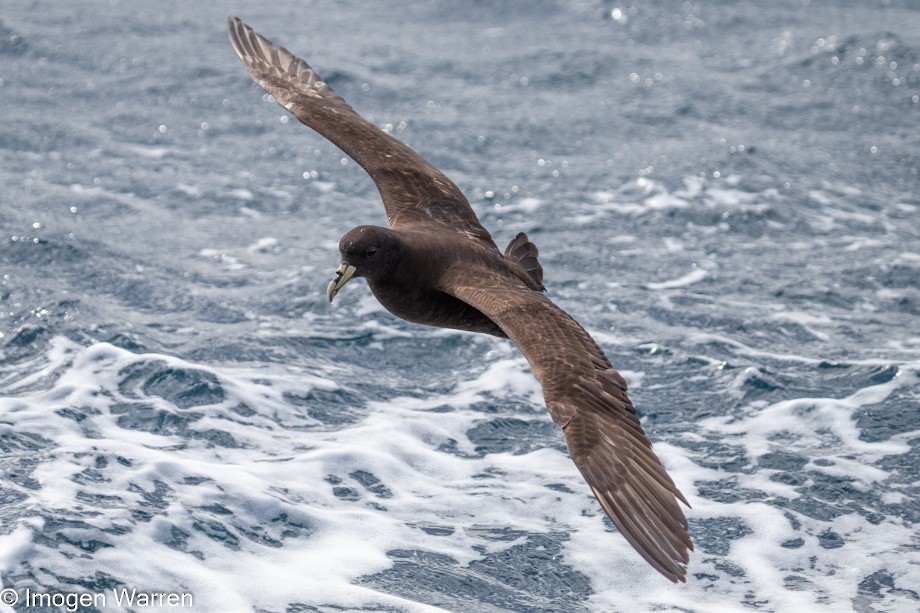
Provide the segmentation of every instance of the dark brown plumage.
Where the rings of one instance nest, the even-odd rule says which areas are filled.
[[[501,253],[457,186],[403,143],[363,119],[317,75],[307,63],[258,34],[236,17],[228,18],[229,40],[252,78],[296,118],[334,143],[367,171],[380,191],[390,227],[360,226],[348,232],[339,244],[342,262],[328,290],[329,300],[353,277],[364,277],[380,303],[392,314],[412,322],[485,333],[512,339],[519,347],[541,383],[550,416],[563,431],[570,455],[610,519],[647,562],[672,581],[685,581],[688,551],[693,549],[686,520],[676,500],[687,503],[655,455],[627,395],[626,383],[587,332],[544,295],[537,248],[522,232]]]

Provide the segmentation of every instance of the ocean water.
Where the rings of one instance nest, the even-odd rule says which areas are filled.
[[[920,603],[920,8],[913,0],[734,2],[485,1],[177,2],[7,0],[0,9],[0,566],[0,611],[696,611],[917,611]],[[360,168],[274,103],[249,79],[225,37],[228,13],[304,57],[363,115],[406,141],[455,180],[500,245],[525,230],[540,249],[548,295],[590,330],[624,376],[656,451],[694,508],[687,512],[694,544],[686,585],[672,585],[641,560],[607,520],[569,459],[524,359],[507,340],[410,325],[383,312],[363,283],[351,283],[330,307],[323,292],[338,262],[337,239],[354,225],[386,222],[375,188]],[[180,604],[124,599],[133,591],[183,597]]]

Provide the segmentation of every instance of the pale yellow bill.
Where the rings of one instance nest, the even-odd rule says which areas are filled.
[[[353,266],[342,263],[337,269],[335,278],[330,282],[327,288],[327,296],[330,302],[331,302],[340,289],[352,278],[356,270],[357,269]]]

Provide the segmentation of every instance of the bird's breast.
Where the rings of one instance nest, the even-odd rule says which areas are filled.
[[[460,300],[446,293],[436,290],[405,285],[369,282],[370,287],[376,298],[387,311],[399,318],[415,323],[437,327],[449,328],[488,334],[501,337],[507,337],[501,328],[479,310]]]

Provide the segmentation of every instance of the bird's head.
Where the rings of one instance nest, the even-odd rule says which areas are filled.
[[[364,277],[370,282],[383,279],[394,271],[400,259],[402,251],[402,243],[392,230],[376,226],[359,226],[346,233],[342,238],[339,245],[341,260],[334,279],[327,286],[327,296],[331,302],[340,289],[353,277]]]

